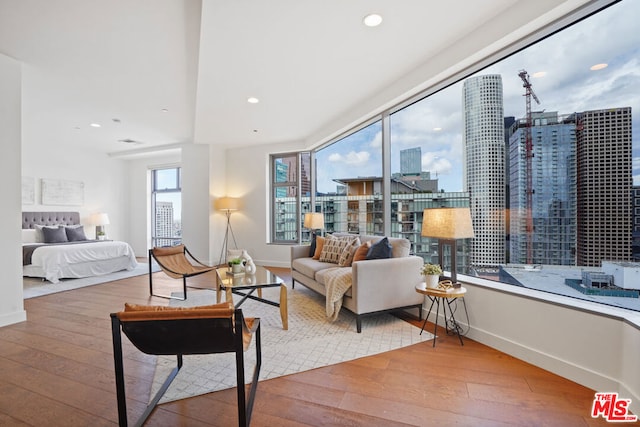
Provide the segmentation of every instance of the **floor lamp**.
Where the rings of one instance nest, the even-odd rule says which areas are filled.
[[[218,266],[222,265],[227,266],[226,256],[229,242],[229,234],[231,234],[235,249],[237,249],[237,245],[230,221],[231,213],[239,209],[239,199],[228,197],[222,197],[215,200],[214,207],[217,209],[225,212],[227,220],[226,230],[219,261]]]
[[[451,249],[451,280],[454,284],[457,283],[456,243],[457,239],[472,238],[474,234],[469,208],[433,208],[429,209],[424,209],[421,236],[426,237],[435,238],[439,239],[438,253],[440,266],[444,269],[444,245],[450,245]]]

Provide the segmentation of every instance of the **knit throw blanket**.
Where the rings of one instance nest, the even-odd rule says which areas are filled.
[[[337,267],[335,268],[331,268],[326,274],[326,312],[327,316],[330,321],[335,321],[338,317],[342,304],[344,295],[352,285],[352,268]]]

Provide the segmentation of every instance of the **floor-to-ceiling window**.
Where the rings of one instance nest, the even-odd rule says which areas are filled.
[[[378,234],[386,233],[410,239],[414,253],[431,262],[437,258],[437,243],[420,235],[422,211],[435,207],[470,207],[476,237],[462,242],[456,255],[458,272],[607,304],[640,310],[639,285],[614,272],[620,265],[632,259],[634,235],[633,189],[640,185],[640,62],[640,35],[635,26],[640,16],[640,1],[622,0],[591,14],[578,11],[571,26],[545,29],[520,46],[486,61],[489,65],[454,77],[383,112],[380,117],[388,118],[389,131],[383,131],[382,121],[375,117],[355,131],[317,148],[316,205],[325,215],[326,231]],[[390,153],[388,174],[381,159],[384,152]],[[385,185],[389,188],[390,203],[383,203]],[[388,217],[389,229],[382,227]]]
[[[182,239],[181,214],[181,169],[178,167],[169,168],[153,169],[151,172],[151,190],[152,236],[152,243],[153,247],[172,246],[181,243]]]
[[[325,232],[343,232],[357,234],[384,235],[382,152],[382,122],[378,120],[316,151],[316,189],[315,212],[325,212]]]
[[[305,229],[301,234],[301,215],[310,210],[309,199],[311,190],[310,171],[310,152],[272,155],[270,160],[271,182],[271,224],[271,243],[296,243],[300,241],[309,241],[309,232]]]

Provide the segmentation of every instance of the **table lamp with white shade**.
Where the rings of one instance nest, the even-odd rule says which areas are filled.
[[[474,238],[474,232],[469,208],[433,208],[431,209],[424,209],[421,236],[426,237],[435,238],[439,239],[438,253],[440,266],[443,266],[444,257],[443,250],[445,245],[450,245],[451,249],[451,279],[453,283],[457,283],[456,260],[456,239]]]
[[[107,213],[96,213],[91,217],[90,222],[97,227],[95,228],[96,234],[96,240],[102,240],[106,239],[106,235],[105,226],[110,224],[109,218]]]
[[[324,213],[307,212],[304,216],[304,227],[311,230],[315,233],[316,229],[321,231],[324,227]]]

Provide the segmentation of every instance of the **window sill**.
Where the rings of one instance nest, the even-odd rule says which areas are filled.
[[[468,284],[490,289],[503,293],[515,295],[520,297],[532,299],[547,303],[601,315],[617,319],[622,320],[640,330],[640,312],[628,309],[575,298],[568,296],[551,293],[529,288],[508,284],[472,276],[458,274],[458,280],[464,284]]]

